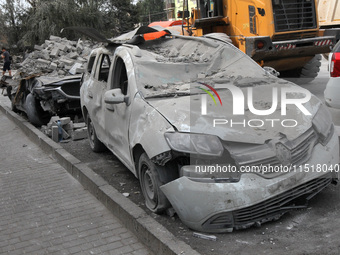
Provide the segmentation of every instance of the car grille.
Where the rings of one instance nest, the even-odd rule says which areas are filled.
[[[61,86],[61,90],[66,94],[70,96],[80,96],[80,82],[76,81],[78,82],[72,82],[66,83]]]
[[[302,141],[295,144],[292,150],[292,164],[295,165],[299,165],[305,162],[310,158],[311,152],[315,145],[318,139],[318,137],[314,130],[315,129],[311,129],[300,138],[304,139]]]
[[[331,174],[327,174],[320,178],[317,178],[267,200],[258,204],[231,212],[221,213],[214,216],[207,220],[202,226],[205,230],[218,229],[228,229],[232,228],[237,229],[243,229],[248,228],[254,225],[260,225],[263,223],[274,220],[278,220],[283,214],[293,209],[297,209],[306,208],[309,200],[331,183],[332,179]]]
[[[282,142],[290,151],[291,155],[291,160],[290,164],[294,166],[298,166],[304,163],[310,158],[312,150],[318,141],[318,137],[316,133],[313,128],[311,128],[296,139],[292,141]],[[242,166],[263,166],[267,165],[272,166],[278,166],[282,164],[276,155],[269,158],[251,161],[244,163],[239,164]],[[271,173],[269,170],[265,173]]]
[[[275,42],[283,41],[288,40],[294,40],[305,39],[317,37],[317,32],[315,31],[311,31],[313,32],[301,32],[293,33],[281,34],[277,34],[272,37],[272,41]]]
[[[273,6],[275,29],[276,32],[292,31],[297,30],[310,29],[317,28],[315,5],[314,0],[272,0]]]
[[[296,206],[294,201],[307,195],[312,195],[316,194],[326,187],[330,184],[332,180],[329,174],[321,178],[317,178],[313,180],[299,186],[274,197],[270,199],[253,206],[235,211],[233,212],[234,224],[236,226],[245,226],[258,222],[258,221],[263,223],[266,218],[271,218],[271,219],[277,215],[282,215],[288,211],[295,208],[307,207],[307,202],[301,206]]]

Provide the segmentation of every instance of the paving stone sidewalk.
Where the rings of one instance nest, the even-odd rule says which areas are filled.
[[[128,230],[93,196],[54,160],[47,155],[36,145],[27,138],[25,134],[0,111],[0,240],[0,254],[8,254],[12,255],[19,254],[88,254],[134,254],[139,255],[152,254],[145,246],[141,244],[133,234]]]

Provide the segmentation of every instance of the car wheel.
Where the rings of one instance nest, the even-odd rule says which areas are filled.
[[[89,142],[91,149],[95,152],[101,152],[105,150],[106,148],[104,144],[97,138],[96,132],[92,121],[90,120],[92,119],[88,116],[87,117],[87,129]]]
[[[32,123],[34,125],[39,127],[45,124],[47,124],[49,119],[50,115],[46,116],[47,113],[43,111],[42,107],[40,106],[40,102],[30,93],[29,93],[26,98],[25,103],[25,108],[27,116],[31,124]]]
[[[280,72],[280,77],[288,80],[300,85],[306,84],[311,82],[317,77],[320,70],[322,56],[321,55],[317,55],[307,63],[303,68]]]
[[[148,209],[156,213],[160,213],[170,207],[170,203],[160,188],[166,182],[162,182],[160,176],[160,171],[166,171],[166,167],[159,166],[153,163],[148,157],[146,153],[143,153],[140,157],[138,166],[140,186],[145,199],[145,203]]]

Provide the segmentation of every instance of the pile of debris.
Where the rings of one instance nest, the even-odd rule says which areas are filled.
[[[84,122],[77,123],[73,123],[73,121],[71,121],[70,117],[65,117],[61,118],[58,116],[53,116],[50,120],[48,124],[41,127],[41,131],[48,136],[52,138],[53,141],[58,142],[64,141],[67,140],[72,139],[73,141],[82,139],[87,138],[87,128]]]
[[[17,73],[13,79],[37,75],[62,76],[70,74],[84,73],[84,66],[91,51],[94,46],[94,44],[89,41],[77,40],[79,41],[72,41],[56,36],[51,35],[49,39],[44,41],[46,42],[41,45],[34,45],[35,50],[29,54],[25,60],[20,64]]]

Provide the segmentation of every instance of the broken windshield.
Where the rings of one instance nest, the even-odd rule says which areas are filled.
[[[180,96],[203,92],[198,88],[201,83],[206,83],[212,86],[223,83],[234,83],[244,78],[255,77],[257,78],[265,76],[265,71],[243,53],[232,46],[228,44],[215,42],[207,39],[201,41],[175,38],[177,39],[169,39],[146,45],[142,47],[142,57],[137,59],[136,68],[136,79],[140,90],[146,98],[150,97],[169,96],[177,95]]]

